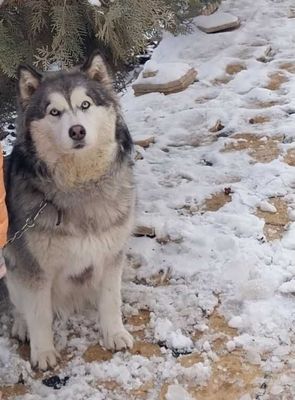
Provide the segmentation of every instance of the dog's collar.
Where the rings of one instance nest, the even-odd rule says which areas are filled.
[[[47,204],[51,204],[55,209],[57,213],[57,219],[56,226],[59,226],[61,224],[62,220],[63,214],[62,210],[57,207],[53,202],[52,200],[46,199],[44,196],[44,200]]]

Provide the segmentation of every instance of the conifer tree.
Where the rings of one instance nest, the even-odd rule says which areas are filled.
[[[184,27],[180,26],[185,23],[189,9],[198,8],[211,0],[68,0],[6,0],[0,7],[0,71],[10,77],[14,76],[17,65],[21,62],[32,62],[41,69],[46,69],[53,63],[58,63],[62,66],[68,67],[81,60],[90,44],[99,44],[107,49],[115,61],[126,61],[143,49],[152,33],[164,28],[176,32]]]
[[[81,61],[85,55],[95,47],[99,47],[108,58],[116,64],[125,63],[129,61],[144,48],[151,37],[164,29],[177,33],[188,28],[189,13],[192,9],[198,10],[207,3],[215,0],[24,0],[1,0],[0,5],[0,83],[4,81],[5,77],[14,78],[18,64],[24,62],[34,64],[38,69],[45,70],[53,66],[66,68]],[[0,85],[0,101],[3,96],[8,83]]]

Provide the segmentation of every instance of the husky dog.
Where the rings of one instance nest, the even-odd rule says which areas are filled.
[[[70,312],[79,310],[88,303],[97,306],[104,345],[108,348],[116,350],[133,347],[133,338],[123,326],[121,312],[121,279],[126,243],[132,230],[135,198],[130,154],[132,149],[132,140],[122,117],[105,63],[98,53],[94,53],[83,66],[69,71],[49,72],[42,75],[29,66],[20,66],[18,72],[18,85],[20,109],[19,116],[18,136],[6,170],[7,205],[10,219],[9,237],[13,237],[25,224],[28,217],[30,226],[21,237],[6,246],[4,253],[8,269],[7,284],[11,300],[16,310],[12,334],[22,340],[30,338],[31,364],[43,370],[56,365],[58,354],[54,347],[52,325],[54,315],[66,315]]]

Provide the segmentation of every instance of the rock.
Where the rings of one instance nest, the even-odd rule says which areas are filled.
[[[220,120],[217,120],[215,124],[209,129],[210,132],[215,133],[223,129],[224,129],[224,125],[222,124]]]
[[[257,61],[259,61],[265,63],[271,60],[273,53],[272,47],[270,45],[266,45],[268,46],[263,47],[256,52],[255,56]]]
[[[150,145],[151,144],[155,143],[155,138],[156,137],[153,136],[143,139],[136,140],[135,139],[134,144],[144,148],[148,148]]]
[[[238,28],[240,25],[240,20],[239,18],[228,13],[217,12],[213,14],[208,16],[200,16],[195,19],[196,24],[199,29],[206,33],[213,33],[225,31],[225,30]]]
[[[147,78],[152,77],[157,75],[158,71],[159,71],[158,66],[154,61],[150,60],[145,64],[144,69],[142,74],[143,76],[143,78]]]
[[[289,18],[295,18],[295,7],[293,6],[291,6],[289,10],[288,17]]]
[[[135,96],[137,96],[153,92],[158,92],[166,94],[176,93],[177,92],[182,91],[195,81],[197,75],[197,71],[195,69],[184,63],[163,63],[157,65],[158,70],[154,71],[145,71],[141,72],[139,76],[132,86]]]
[[[137,160],[142,160],[144,158],[142,154],[138,151],[137,150],[134,158],[137,162]]]
[[[138,226],[135,228],[134,235],[137,236],[147,236],[152,238],[155,237],[155,229],[154,227],[142,226]]]
[[[62,389],[61,388],[61,387],[66,385],[67,382],[70,378],[67,376],[63,378],[61,378],[57,375],[55,375],[48,378],[43,379],[42,382],[45,386],[52,388],[56,390]]]

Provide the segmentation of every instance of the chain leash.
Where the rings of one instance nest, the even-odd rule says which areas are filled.
[[[17,231],[15,233],[7,242],[4,247],[9,246],[7,245],[11,244],[16,240],[20,239],[23,235],[24,233],[30,229],[35,227],[35,223],[38,218],[42,213],[48,204],[48,201],[43,199],[40,204],[38,208],[31,216],[27,218],[24,225]]]

